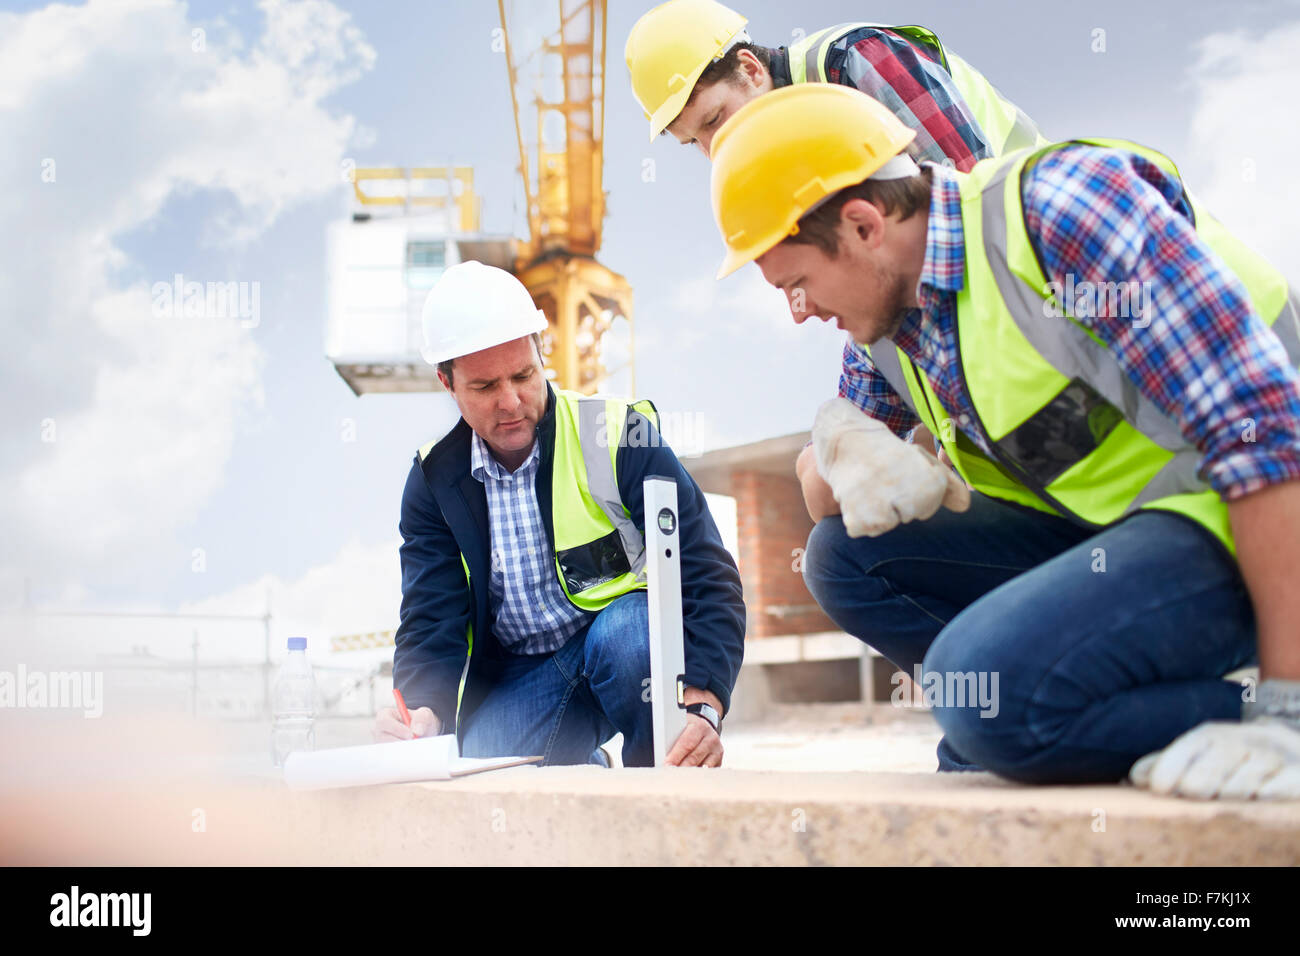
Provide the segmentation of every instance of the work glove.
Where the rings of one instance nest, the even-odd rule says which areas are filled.
[[[1205,722],[1180,736],[1164,749],[1141,757],[1130,770],[1130,779],[1135,785],[1159,793],[1199,799],[1300,799],[1300,724],[1281,716],[1270,716],[1267,710],[1248,707],[1243,721]],[[1267,681],[1260,685],[1261,702],[1273,682]],[[1300,686],[1297,681],[1274,683]]]
[[[835,398],[819,407],[812,432],[818,470],[839,503],[845,528],[850,537],[877,536],[907,521],[930,518],[941,505],[959,513],[969,509],[969,490],[959,476],[932,456],[895,436],[884,423],[870,417],[845,398]]]

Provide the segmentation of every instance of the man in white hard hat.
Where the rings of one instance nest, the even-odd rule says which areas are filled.
[[[688,724],[667,756],[671,764],[719,767],[723,754],[719,730],[742,659],[745,621],[739,575],[697,486],[659,436],[652,404],[591,397],[553,388],[543,374],[540,333],[548,323],[521,283],[506,271],[468,261],[449,269],[430,292],[424,307],[425,354],[463,416],[446,436],[419,449],[405,487],[400,518],[403,597],[394,658],[394,681],[412,711],[409,729],[390,708],[376,716],[375,737],[396,740],[454,730],[463,756],[542,755],[548,764],[605,763],[599,744],[622,732],[624,766],[653,765],[643,516],[642,481],[649,475],[672,477],[678,485]]]

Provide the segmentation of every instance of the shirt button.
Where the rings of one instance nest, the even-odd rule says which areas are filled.
[[[968,414],[963,413],[959,417],[959,422],[964,425],[969,424],[970,419]]]

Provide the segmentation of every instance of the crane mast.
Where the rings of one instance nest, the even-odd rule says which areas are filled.
[[[625,278],[597,261],[606,209],[603,176],[606,0],[498,1],[514,115],[528,234],[514,270],[548,318],[549,330],[544,336],[549,366],[559,386],[590,394],[600,388],[606,378],[626,367],[632,392],[632,291]],[[627,355],[623,366],[608,367],[605,360],[606,336],[620,319],[627,323]]]

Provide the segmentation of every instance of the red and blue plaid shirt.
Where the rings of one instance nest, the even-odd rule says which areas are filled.
[[[978,161],[995,153],[968,104],[939,60],[938,51],[880,28],[859,28],[845,34],[827,51],[826,72],[830,82],[851,86],[877,99],[918,134],[908,150],[916,158],[951,165],[961,171],[968,171]]]
[[[934,161],[967,172],[979,160],[995,155],[970,107],[938,59],[938,51],[912,42],[886,29],[865,27],[848,31],[836,39],[826,56],[826,72],[830,82],[858,89],[882,103],[917,134],[908,151],[919,161]],[[773,51],[771,72],[776,88],[791,84],[786,48]]]
[[[1139,391],[1180,425],[1183,436],[1203,454],[1199,475],[1227,501],[1272,484],[1300,478],[1300,381],[1279,340],[1254,311],[1240,281],[1194,231],[1179,183],[1148,161],[1128,152],[1076,144],[1056,149],[1035,163],[1022,178],[1022,195],[1028,234],[1049,281],[1083,283],[1148,283],[1159,290],[1155,312],[1141,328],[1130,317],[1108,315],[1108,303],[1099,302],[1095,315],[1074,317],[1108,346]],[[921,368],[956,426],[988,454],[984,438],[974,426],[974,407],[960,379],[954,333],[956,293],[964,286],[965,243],[956,175],[940,166],[931,166],[933,181],[925,260],[917,291],[919,308],[909,310],[892,341]],[[900,435],[918,424],[913,414],[857,347],[841,381],[841,393]],[[1254,441],[1242,439],[1249,423]]]

